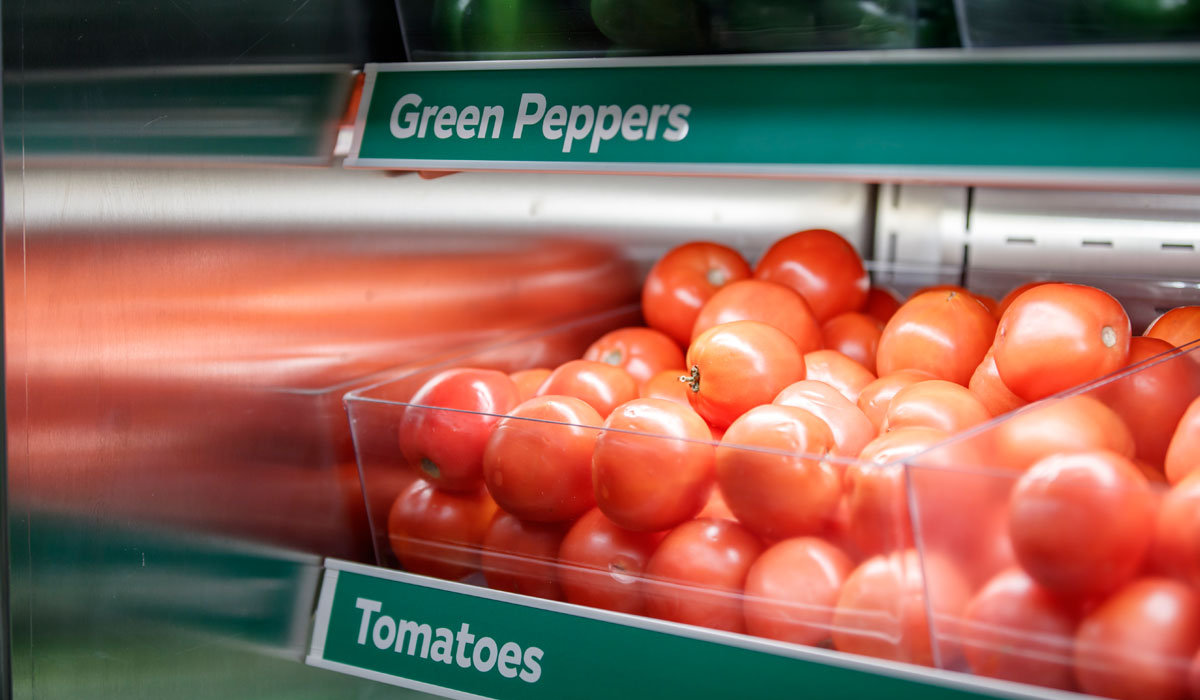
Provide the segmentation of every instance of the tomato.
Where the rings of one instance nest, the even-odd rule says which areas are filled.
[[[842,313],[860,310],[866,301],[869,284],[869,277],[857,252],[850,243],[834,232],[820,229],[797,232],[772,244],[759,261],[754,271],[754,278],[780,283],[797,291],[809,304],[818,322],[822,323]]]
[[[957,433],[989,420],[991,415],[984,405],[965,387],[945,380],[933,379],[910,384],[897,392],[890,403],[881,428],[885,431],[906,427],[928,427],[951,433]]]
[[[1188,691],[1188,665],[1200,646],[1200,594],[1173,580],[1156,578],[1141,578],[1126,585],[1084,618],[1077,631],[1075,649],[1075,673],[1081,690],[1086,693],[1125,700],[1163,700],[1184,698]]]
[[[993,416],[1003,415],[1026,404],[1024,400],[1012,392],[1001,380],[995,366],[994,352],[990,347],[983,359],[970,378],[968,388],[983,404]]]
[[[411,406],[405,408],[398,430],[401,449],[410,462],[418,465],[424,477],[439,488],[453,490],[476,490],[480,484],[484,448],[494,426],[499,419],[498,414],[505,414],[519,402],[518,390],[512,380],[502,372],[482,369],[451,369],[438,374],[426,382],[410,400]]]
[[[994,456],[992,466],[1022,471],[1044,458],[1055,454],[1097,449],[1105,449],[1132,459],[1135,453],[1134,439],[1124,421],[1111,409],[1091,396],[1077,395],[1065,398],[1047,400],[1016,413],[997,425],[994,431]]]
[[[678,526],[665,537],[646,566],[646,614],[655,618],[740,633],[744,628],[741,596],[748,571],[763,549],[761,541],[735,521],[721,519],[696,519]]]
[[[855,459],[866,444],[876,437],[877,432],[859,407],[848,400],[834,388],[826,383],[813,380],[803,380],[785,388],[772,403],[806,410],[824,422],[829,429],[834,441],[834,454]]]
[[[901,306],[901,301],[896,293],[886,288],[877,286],[871,286],[868,291],[867,299],[860,311],[874,318],[885,325]]]
[[[1176,426],[1165,459],[1165,473],[1169,483],[1178,483],[1191,474],[1200,470],[1200,396],[1191,402]]]
[[[691,375],[689,398],[693,408],[713,427],[725,429],[738,417],[753,407],[768,403],[786,386],[805,378],[805,360],[793,341],[780,330],[758,321],[739,321],[714,327],[701,334],[688,349],[686,359]]]
[[[895,394],[901,389],[915,383],[935,378],[931,374],[918,370],[902,370],[880,377],[863,388],[856,403],[871,422],[877,431],[881,428],[888,407]]]
[[[718,488],[715,488],[711,491],[709,499],[705,506],[697,516],[697,518],[706,518],[736,520],[736,518],[730,510]]]
[[[1013,301],[1026,291],[1035,287],[1050,283],[1052,283],[1047,281],[1033,281],[1024,283],[1009,291],[1001,300],[997,306],[994,313],[997,319],[1001,318]]]
[[[830,430],[818,417],[802,409],[778,405],[766,405],[752,409],[730,426],[716,452],[717,481],[726,502],[739,521],[756,534],[767,539],[774,539],[818,533],[836,511],[841,495],[840,475],[838,469],[823,458],[835,447]]]
[[[1083,285],[1051,283],[1029,289],[1014,300],[1001,319],[995,335],[994,356],[999,376],[1015,394],[1028,401],[1040,399],[1112,373],[1125,365],[1128,356],[1131,335],[1129,318],[1117,300],[1101,290]]]
[[[1200,474],[1193,474],[1171,488],[1162,498],[1157,517],[1153,555],[1155,566],[1158,571],[1174,576],[1200,590]]]
[[[1137,367],[1132,374],[1116,379],[1095,390],[1095,395],[1111,407],[1124,421],[1133,435],[1138,458],[1158,467],[1164,464],[1169,445],[1178,424],[1192,401],[1200,396],[1200,363],[1195,362],[1165,341],[1156,338],[1136,337],[1130,341],[1129,365],[1147,361],[1145,366]]]
[[[842,587],[854,567],[850,559],[842,550],[819,538],[805,537],[785,540],[774,545],[761,554],[747,573],[743,606],[746,631],[752,635],[798,644],[816,645],[830,639],[834,607]]]
[[[806,378],[823,382],[835,388],[850,401],[856,403],[863,389],[876,379],[875,375],[868,369],[839,352],[832,350],[818,350],[804,355]]]
[[[518,390],[519,401],[523,402],[537,395],[537,390],[551,374],[552,370],[548,368],[532,368],[511,373],[509,376],[513,381]]]
[[[876,368],[879,375],[886,375],[904,369],[916,369],[965,386],[991,345],[996,328],[996,321],[981,303],[968,294],[952,290],[927,292],[913,296],[896,313],[885,327],[878,346]]]
[[[849,537],[859,551],[867,555],[889,552],[913,546],[913,540],[904,465],[898,463],[926,450],[950,437],[945,432],[926,428],[902,428],[879,436],[865,447],[860,454],[860,462],[846,466],[844,479],[849,525]]]
[[[417,479],[397,497],[390,509],[387,522],[388,539],[392,550],[402,566],[410,572],[451,580],[462,579],[478,569],[480,560],[479,548],[496,511],[496,505],[481,485],[471,492],[454,492],[438,490],[428,481]]]
[[[540,396],[520,404],[498,423],[489,440],[484,455],[483,474],[488,490],[501,508],[523,520],[550,522],[572,520],[595,506],[591,477],[592,454],[602,421],[598,413],[580,399],[564,396]]]
[[[671,401],[690,408],[687,384],[680,379],[688,372],[681,367],[676,369],[668,369],[654,375],[650,380],[643,384],[639,393],[641,398],[653,398]]]
[[[706,330],[720,324],[746,320],[763,322],[784,332],[795,342],[802,354],[821,348],[823,344],[821,327],[816,320],[808,304],[800,294],[785,285],[755,279],[732,282],[716,292],[702,307],[690,334],[693,340]]]
[[[662,533],[632,532],[621,528],[610,521],[596,508],[582,517],[566,534],[559,551],[559,579],[567,601],[574,604],[632,614],[642,614],[645,604],[643,574],[647,564],[662,538]]]
[[[1009,506],[1009,530],[1016,559],[1035,581],[1057,594],[1082,597],[1111,591],[1135,577],[1144,560],[1153,535],[1155,498],[1146,480],[1128,459],[1107,450],[1093,450],[1049,456],[1033,465],[1015,484]]]
[[[1073,654],[1076,617],[1068,607],[1019,569],[1009,569],[995,576],[968,603],[960,626],[965,657],[971,670],[978,675],[1066,690],[1074,689]]]
[[[663,332],[682,347],[689,343],[693,326],[702,306],[719,288],[730,282],[751,277],[751,269],[740,253],[726,246],[708,242],[689,242],[673,249],[661,258],[651,269],[644,285],[642,295],[643,312],[647,325]]]
[[[1200,699],[1200,651],[1198,651],[1190,666],[1189,679],[1189,685],[1192,700]]]
[[[901,552],[873,557],[859,565],[846,580],[838,597],[833,619],[833,640],[835,648],[845,652],[929,666],[951,667],[961,658],[961,649],[952,634],[941,628],[936,651],[931,639],[927,608],[931,608],[940,627],[959,617],[969,598],[968,586],[956,569],[940,557],[926,556],[924,562],[916,550],[909,549]]]
[[[558,552],[567,530],[566,523],[540,523],[524,522],[500,510],[494,517],[482,543],[481,567],[488,586],[493,589],[554,600],[563,600],[563,595],[558,579],[557,564]]]
[[[951,291],[972,297],[978,301],[993,317],[997,317],[998,302],[990,296],[971,291],[959,285],[947,284],[941,284],[924,287],[914,292],[912,296],[916,296],[923,293],[933,291]]]
[[[1177,347],[1182,347],[1200,338],[1200,306],[1181,306],[1167,311],[1154,320],[1143,334],[1148,337],[1161,339]],[[1200,360],[1200,355],[1191,355],[1195,359]]]
[[[659,399],[638,399],[619,406],[604,422],[605,431],[597,439],[592,460],[592,478],[597,505],[608,518],[623,528],[640,531],[662,531],[695,517],[707,503],[714,481],[715,451],[709,429],[703,420],[690,408]]]
[[[602,418],[608,416],[615,407],[638,397],[637,381],[625,370],[605,363],[586,360],[574,360],[565,363],[554,370],[538,389],[537,396],[568,396],[580,399],[597,411]]]
[[[838,351],[868,369],[874,369],[876,365],[876,353],[884,324],[873,317],[862,313],[848,312],[837,316],[827,321],[820,329],[826,348]]]
[[[643,385],[659,372],[681,366],[684,362],[684,354],[677,343],[661,331],[643,327],[625,327],[605,334],[586,349],[582,359],[608,364],[625,370],[639,385]]]

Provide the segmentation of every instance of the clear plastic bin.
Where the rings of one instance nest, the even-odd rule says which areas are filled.
[[[1200,39],[1200,4],[1194,0],[1163,2],[1156,0],[955,0],[964,45],[982,47],[1007,46],[1042,46],[1144,42],[1185,42]]]

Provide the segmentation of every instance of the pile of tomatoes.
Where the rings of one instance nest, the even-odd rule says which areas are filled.
[[[598,339],[578,361],[512,373],[463,367],[436,374],[410,399],[398,427],[398,447],[421,476],[396,498],[388,516],[388,537],[399,562],[410,571],[455,580],[481,572],[491,588],[790,642],[1121,698],[1200,698],[1200,348],[1177,349],[1200,337],[1200,306],[1174,308],[1137,337],[1121,304],[1098,288],[1054,282],[1024,284],[999,302],[954,285],[920,290],[902,304],[886,289],[874,288],[854,247],[833,232],[811,229],[777,241],[752,268],[737,251],[715,243],[693,242],[668,252],[650,271],[642,292],[645,326],[617,329]]]

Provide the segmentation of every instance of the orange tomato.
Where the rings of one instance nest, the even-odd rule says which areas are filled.
[[[1136,452],[1132,434],[1119,415],[1103,403],[1090,396],[1077,395],[1061,399],[1050,399],[1018,412],[997,425],[994,431],[994,458],[991,466],[1023,471],[1043,458],[1056,454],[1098,449],[1107,449],[1131,460]]]
[[[550,375],[552,370],[548,368],[532,368],[511,373],[509,376],[517,387],[520,401],[522,402],[534,397],[538,389]]]
[[[720,288],[729,282],[752,277],[751,269],[740,253],[726,246],[708,242],[690,242],[674,248],[662,257],[651,269],[644,285],[642,295],[643,312],[647,325],[663,332],[682,347],[688,345],[695,320],[703,304]]]
[[[689,373],[681,367],[662,371],[656,374],[640,388],[639,398],[656,398],[670,401],[690,407],[690,403],[688,399],[688,389],[686,383],[680,379]]]
[[[890,403],[881,428],[886,431],[907,427],[928,427],[951,433],[956,433],[989,420],[991,415],[984,405],[965,387],[945,380],[934,379],[914,383],[899,390]]]
[[[1200,338],[1200,306],[1181,306],[1167,311],[1154,320],[1143,334],[1148,337],[1161,339],[1177,347],[1182,347]],[[1193,355],[1196,359],[1200,360],[1200,356]]]
[[[876,353],[884,324],[873,317],[862,313],[848,312],[837,316],[829,320],[822,326],[821,331],[826,348],[840,352],[867,368],[872,369],[876,367]]]
[[[1178,483],[1191,474],[1200,471],[1200,397],[1196,397],[1189,405],[1177,425],[1169,445],[1165,459],[1165,473],[1169,482],[1173,484]]]
[[[996,300],[990,296],[971,291],[959,285],[949,284],[941,284],[924,287],[914,292],[912,296],[932,291],[951,291],[970,296],[974,298],[987,309],[989,313],[998,318],[997,312],[998,304]]]
[[[866,301],[869,284],[869,277],[856,250],[842,237],[832,231],[815,229],[795,233],[778,241],[770,247],[759,261],[754,271],[755,278],[780,283],[797,291],[809,304],[818,322],[822,323],[839,314],[860,309]]]
[[[996,369],[993,350],[989,348],[983,359],[969,380],[968,388],[983,404],[993,416],[1002,415],[1022,406],[1027,403],[1005,386]]]
[[[583,360],[574,360],[565,363],[554,370],[538,389],[537,396],[569,396],[582,400],[597,411],[602,418],[606,417],[618,406],[638,397],[637,381],[625,370],[602,362]]]
[[[608,364],[625,370],[635,379],[639,386],[650,380],[656,373],[682,365],[684,361],[683,351],[668,335],[654,329],[642,327],[625,327],[605,334],[586,349],[582,359]]]
[[[842,587],[854,567],[849,557],[835,546],[819,538],[805,537],[785,540],[776,544],[761,554],[751,567],[746,578],[743,608],[747,632],[752,635],[798,644],[815,645],[831,638],[834,607]]]
[[[824,422],[831,432],[835,445],[834,453],[842,457],[856,458],[866,444],[875,438],[877,432],[860,409],[830,385],[814,380],[802,380],[784,389],[771,403],[779,405],[791,406],[808,411]]]
[[[817,322],[809,305],[800,294],[783,285],[756,279],[750,279],[733,282],[718,290],[702,307],[691,332],[692,340],[714,326],[735,321],[750,320],[766,323],[786,333],[796,344],[802,353],[820,349],[823,343],[821,327]]]
[[[847,465],[844,476],[850,539],[859,550],[868,556],[913,546],[913,541],[904,466],[900,462],[924,451],[948,438],[946,432],[927,428],[903,428],[881,435],[867,445],[860,454],[859,462]]]
[[[1153,560],[1157,570],[1177,578],[1200,590],[1200,474],[1193,474],[1172,487],[1162,498],[1157,517],[1153,550]]]
[[[834,350],[818,350],[804,355],[806,378],[823,382],[833,387],[851,402],[856,403],[863,389],[876,379],[875,375],[868,369],[841,353]]]
[[[1013,301],[1026,291],[1035,287],[1045,284],[1052,283],[1048,281],[1030,281],[1022,284],[1011,290],[1001,299],[994,312],[997,319],[1001,318]]]
[[[860,311],[876,319],[881,323],[886,324],[902,304],[898,294],[886,288],[877,286],[871,286],[868,291],[867,298]]]
[[[997,321],[974,297],[955,291],[933,291],[911,297],[897,312],[887,324],[881,337],[877,353],[877,371],[881,376],[904,369],[916,369],[965,386],[992,343]]]
[[[901,389],[914,383],[936,378],[932,375],[919,370],[902,370],[880,377],[863,388],[859,396],[857,404],[871,422],[877,431],[881,428],[888,407],[895,394]]]

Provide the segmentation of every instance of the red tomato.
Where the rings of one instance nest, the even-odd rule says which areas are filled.
[[[413,573],[454,580],[461,579],[478,570],[480,559],[479,550],[497,506],[481,486],[470,492],[453,492],[438,490],[428,481],[417,479],[397,497],[388,514],[387,528],[391,549],[403,567]]]
[[[1156,338],[1136,337],[1130,341],[1129,365],[1146,361],[1146,365],[1097,389],[1094,393],[1120,416],[1133,434],[1137,457],[1156,467],[1164,465],[1168,447],[1178,424],[1191,402],[1200,396],[1200,363],[1195,362],[1165,341]]]
[[[907,427],[925,427],[937,429],[953,434],[985,422],[991,418],[990,412],[967,388],[949,381],[934,379],[914,383],[897,391],[889,405],[882,427],[884,431]]]
[[[585,351],[583,359],[608,364],[625,370],[639,385],[643,385],[659,372],[681,366],[684,362],[684,354],[677,343],[661,331],[643,327],[626,327],[609,332],[590,345]]]
[[[754,278],[781,283],[797,291],[809,304],[818,322],[823,322],[842,313],[860,310],[866,301],[869,284],[869,277],[856,250],[843,238],[832,231],[817,229],[795,233],[774,243],[761,258],[754,271]]]
[[[831,638],[833,613],[841,588],[855,566],[842,550],[819,538],[805,537],[782,541],[765,551],[754,563],[747,574],[743,607],[746,629],[749,634],[797,644],[817,645]]]
[[[904,466],[898,462],[908,459],[947,439],[949,435],[944,432],[927,428],[902,428],[879,436],[862,450],[859,463],[848,465],[844,477],[850,539],[860,551],[867,555],[890,552],[913,546],[913,541]]]
[[[918,370],[902,370],[880,377],[863,388],[856,403],[878,432],[881,428],[887,409],[896,393],[901,389],[915,383],[935,378],[931,374]]]
[[[933,291],[951,291],[972,297],[978,301],[994,317],[998,318],[997,312],[998,304],[996,300],[989,296],[971,291],[959,285],[947,284],[941,284],[924,287],[914,292],[912,296],[916,296],[923,293]]]
[[[756,537],[736,522],[722,519],[696,519],[683,524],[671,531],[663,540],[646,567],[646,611],[649,616],[670,621],[736,632],[743,631],[742,593],[748,570],[764,549]]]
[[[997,319],[1001,318],[1013,301],[1026,291],[1035,287],[1050,283],[1052,283],[1047,281],[1033,281],[1024,283],[1011,290],[1001,299],[994,312]]]
[[[1001,380],[995,366],[994,352],[990,347],[983,359],[970,378],[968,388],[983,404],[993,416],[1000,416],[1026,404],[1024,400],[1012,392]]]
[[[901,301],[896,293],[884,287],[871,286],[868,291],[867,298],[860,312],[867,314],[885,325],[901,306]]]
[[[1200,700],[1200,651],[1198,651],[1190,666],[1189,681],[1190,692],[1192,700]]]
[[[622,529],[606,518],[597,508],[582,517],[567,533],[559,551],[559,579],[567,601],[574,604],[632,614],[642,614],[645,604],[643,574],[651,556],[662,539],[662,533],[634,532]]]
[[[567,530],[566,523],[538,523],[524,522],[509,514],[498,511],[483,539],[481,567],[488,586],[494,589],[553,600],[563,600],[563,595],[558,579],[557,564],[558,552]]]
[[[736,321],[751,320],[768,324],[782,331],[793,339],[802,354],[822,348],[821,326],[817,322],[807,302],[797,292],[783,285],[755,279],[750,279],[730,283],[715,293],[701,309],[692,330],[690,339],[694,340],[703,332],[715,326]]]
[[[580,399],[596,410],[602,418],[606,417],[618,406],[638,397],[637,381],[626,370],[600,362],[585,360],[574,360],[565,363],[554,370],[537,391],[537,396],[568,396]]]
[[[827,426],[811,412],[789,406],[767,405],[752,409],[731,425],[716,452],[716,471],[718,484],[729,508],[748,529],[767,540],[818,533],[836,511],[841,495],[839,470],[823,459],[834,447],[833,438]]]
[[[1200,397],[1196,397],[1189,405],[1176,427],[1165,458],[1165,474],[1170,483],[1178,483],[1191,474],[1200,470]]]
[[[694,409],[713,427],[725,429],[737,418],[753,407],[768,403],[786,386],[805,378],[805,365],[803,357],[793,341],[785,334],[772,326],[756,321],[739,321],[714,327],[701,334],[688,349],[686,363],[691,372],[689,399]]]
[[[832,386],[851,402],[856,403],[863,389],[876,379],[875,375],[868,369],[841,353],[834,350],[818,350],[804,355],[806,374],[805,378],[820,381]]]
[[[1078,629],[1075,648],[1075,673],[1082,692],[1125,700],[1182,700],[1188,692],[1188,665],[1200,646],[1200,594],[1171,579],[1142,578],[1127,584],[1084,618]]]
[[[598,413],[580,399],[564,396],[540,396],[520,404],[498,423],[488,442],[484,457],[483,474],[489,491],[500,507],[521,519],[539,522],[567,521],[578,517],[595,505],[591,479],[592,454],[602,421]]]
[[[1118,301],[1101,290],[1083,285],[1052,283],[1028,289],[1010,305],[1001,320],[995,334],[994,357],[998,372],[1003,381],[1015,394],[1028,401],[1040,399],[1104,376],[1123,367],[1128,357],[1131,333],[1129,319]]]
[[[1013,489],[1009,507],[1009,530],[1016,559],[1037,582],[1057,594],[1084,597],[1113,590],[1135,577],[1144,560],[1153,536],[1155,498],[1145,478],[1129,460],[1105,449],[1054,455],[1035,463],[1019,480]]]
[[[876,369],[881,376],[905,369],[916,369],[965,386],[991,345],[996,329],[996,320],[973,296],[955,291],[933,291],[913,296],[897,312],[885,327],[878,346]]]
[[[689,373],[681,367],[677,369],[668,369],[654,375],[649,381],[642,385],[640,392],[640,398],[653,398],[671,401],[690,408],[691,404],[688,399],[689,391],[685,382],[680,379]]]
[[[711,493],[708,501],[703,509],[696,517],[700,518],[736,520],[736,518],[730,510],[718,488],[714,488]]]
[[[1200,306],[1182,306],[1170,310],[1161,315],[1152,322],[1144,334],[1146,336],[1161,339],[1177,347],[1182,347],[1200,338]],[[1194,354],[1194,359],[1200,359]]]
[[[1022,471],[1044,458],[1055,454],[1097,449],[1105,449],[1132,459],[1135,451],[1133,436],[1119,416],[1101,402],[1089,396],[1076,395],[1062,399],[1047,400],[1015,414],[997,425],[994,431],[994,456],[992,466]]]
[[[1190,476],[1171,488],[1162,499],[1157,517],[1153,555],[1156,569],[1186,582],[1200,591],[1200,472]]]
[[[877,347],[884,327],[883,323],[868,314],[849,312],[837,316],[827,321],[820,329],[826,348],[840,352],[864,367],[871,369],[875,368]]]
[[[961,647],[944,626],[961,615],[969,597],[969,587],[953,566],[937,556],[926,556],[924,562],[916,550],[909,549],[901,552],[873,557],[854,570],[843,586],[837,602],[833,620],[833,640],[835,648],[845,652],[929,666],[952,667],[961,657]],[[936,646],[932,643],[927,608],[931,608],[939,627],[939,640]]]
[[[967,605],[961,626],[964,654],[971,670],[978,675],[1066,690],[1074,690],[1073,659],[1076,617],[1066,606],[1019,569],[1009,569],[994,577]]]
[[[785,388],[772,403],[806,410],[824,422],[829,429],[835,443],[834,454],[855,459],[865,445],[875,438],[877,431],[859,408],[830,385],[814,380],[803,380]]]
[[[550,375],[552,370],[548,368],[532,368],[511,373],[509,376],[517,387],[520,403],[537,395],[537,391],[544,382]]]
[[[491,432],[499,417],[513,408],[519,402],[518,389],[511,379],[502,372],[482,369],[452,369],[439,373],[424,384],[410,400],[411,406],[405,408],[398,430],[401,449],[410,462],[419,466],[423,477],[441,489],[472,491],[477,489],[481,482],[483,452]]]
[[[642,300],[643,312],[647,325],[665,333],[682,347],[689,343],[694,322],[702,306],[720,288],[730,282],[751,277],[751,269],[739,252],[722,245],[706,242],[691,242],[672,249],[653,266],[643,287]]]
[[[715,454],[710,431],[704,421],[690,408],[659,399],[638,399],[619,406],[604,422],[605,431],[597,439],[592,461],[592,477],[597,506],[608,518],[623,528],[640,531],[662,531],[695,517],[706,504],[713,486]]]

